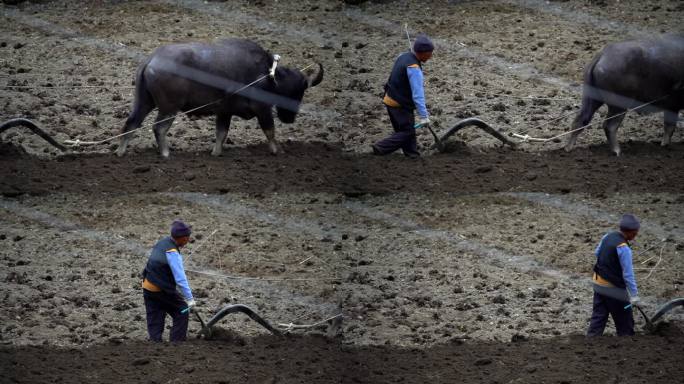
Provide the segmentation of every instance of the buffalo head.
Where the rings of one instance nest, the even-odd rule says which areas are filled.
[[[280,95],[292,101],[286,104],[282,103],[276,104],[277,116],[282,122],[288,124],[293,123],[298,112],[300,104],[306,89],[318,85],[322,80],[324,71],[322,66],[319,62],[318,70],[311,74],[306,74],[300,71],[292,70],[288,68],[280,67],[276,70],[275,78],[276,86],[276,92]]]

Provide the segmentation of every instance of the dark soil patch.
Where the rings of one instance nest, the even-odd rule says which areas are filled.
[[[480,383],[583,383],[587,382],[652,383],[678,383],[684,373],[681,356],[682,337],[670,338],[647,336],[628,338],[603,337],[591,339],[580,336],[570,336],[555,339],[500,343],[455,342],[423,350],[381,346],[374,347],[350,346],[321,337],[263,337],[250,340],[243,346],[223,342],[192,341],[179,345],[132,342],[94,346],[87,349],[62,349],[51,347],[0,348],[0,369],[3,373],[3,382],[34,382],[163,383],[176,378],[184,382],[211,383],[433,383],[457,382]]]
[[[54,192],[102,192],[139,193],[178,190],[213,193],[239,192],[256,193],[285,192],[338,192],[352,195],[400,192],[439,192],[448,191],[468,193],[496,192],[518,190],[557,193],[581,192],[592,193],[637,192],[683,192],[684,186],[684,144],[677,144],[668,149],[646,143],[631,143],[621,158],[611,155],[605,146],[584,148],[568,153],[562,150],[534,153],[515,151],[505,148],[429,155],[417,160],[411,160],[399,155],[382,157],[347,154],[340,147],[325,143],[295,143],[284,145],[287,153],[276,157],[269,155],[264,145],[230,149],[223,157],[215,158],[206,153],[173,152],[169,160],[163,160],[153,151],[134,153],[122,158],[106,154],[68,154],[52,160],[17,156],[13,153],[0,155],[0,193],[14,195],[18,193],[39,194]]]
[[[655,324],[653,329],[650,331],[655,335],[671,338],[679,338],[684,337],[684,332],[678,327],[674,324],[670,322],[662,322],[662,321]]]

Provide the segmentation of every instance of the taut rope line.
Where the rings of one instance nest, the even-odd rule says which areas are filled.
[[[620,113],[601,120],[593,121],[588,124],[583,126],[560,134],[549,138],[540,138],[532,137],[528,135],[523,135],[516,133],[510,133],[509,135],[520,139],[524,142],[549,142],[561,137],[572,133],[578,131],[585,129],[597,123],[602,123],[609,120],[626,114],[633,111],[637,110],[646,106],[657,102],[669,96],[670,95],[665,95],[665,96],[626,110]],[[553,120],[551,121],[557,120],[568,115],[567,114]],[[551,122],[547,122],[537,127],[538,128]]]

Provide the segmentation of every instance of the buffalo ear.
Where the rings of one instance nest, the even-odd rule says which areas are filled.
[[[318,70],[314,73],[309,75],[305,75],[307,76],[308,87],[312,87],[317,85],[321,82],[323,78],[324,70],[322,64],[318,63],[317,62],[318,68]]]

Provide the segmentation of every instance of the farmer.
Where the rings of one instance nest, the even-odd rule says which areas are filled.
[[[377,155],[385,155],[393,152],[401,148],[405,156],[415,158],[421,156],[417,150],[416,134],[415,129],[425,126],[430,122],[424,96],[422,63],[427,62],[432,56],[434,45],[427,36],[419,35],[414,42],[412,52],[404,52],[397,58],[385,87],[385,92],[383,100],[395,133],[372,145],[373,153]],[[415,121],[414,110],[418,112],[418,122]]]
[[[189,318],[189,310],[196,305],[184,271],[183,262],[179,249],[188,243],[192,229],[182,221],[174,221],[171,226],[171,236],[159,240],[152,250],[143,273],[143,294],[146,311],[147,327],[150,341],[162,342],[162,335],[165,324],[165,318],[167,314],[173,319],[173,323],[170,334],[170,342],[186,341]]]
[[[634,320],[632,314],[632,307],[640,304],[632,263],[632,252],[628,243],[637,236],[640,226],[638,219],[634,215],[624,214],[619,223],[619,231],[609,232],[603,237],[595,251],[597,260],[593,270],[593,282],[594,292],[592,317],[587,334],[589,336],[602,336],[609,314],[612,316],[618,336],[629,336],[634,335]]]

